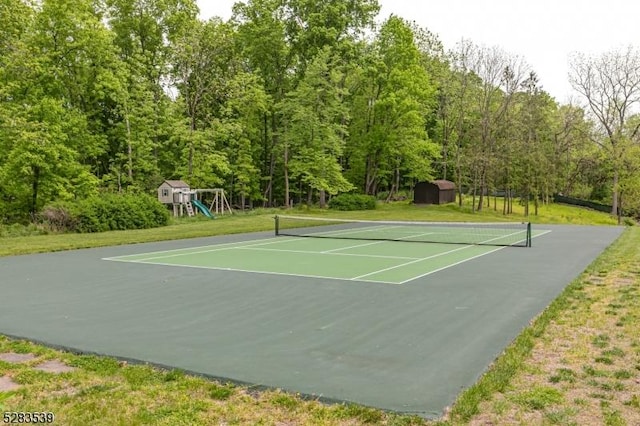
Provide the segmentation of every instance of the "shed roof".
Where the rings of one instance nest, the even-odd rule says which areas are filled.
[[[432,183],[436,185],[441,190],[451,190],[455,189],[455,183],[447,180],[435,180],[430,183]]]
[[[189,188],[189,185],[183,181],[181,180],[166,180],[162,183],[164,184],[165,183],[169,185],[170,187],[175,188]]]

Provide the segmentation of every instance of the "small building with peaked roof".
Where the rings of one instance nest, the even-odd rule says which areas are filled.
[[[436,180],[429,182],[419,182],[414,187],[414,204],[444,204],[454,202],[456,198],[455,189],[455,185],[453,182],[446,180]]]
[[[190,189],[189,185],[185,182],[181,180],[165,180],[158,188],[158,199],[161,203],[166,204],[178,204],[187,201],[183,198],[189,193]]]

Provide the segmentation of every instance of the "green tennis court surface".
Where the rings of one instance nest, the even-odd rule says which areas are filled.
[[[305,227],[289,227],[283,219],[281,232],[332,238],[273,237],[273,232],[139,244],[0,258],[0,333],[81,352],[115,356],[247,384],[269,387],[333,401],[347,401],[427,417],[438,417],[463,389],[470,387],[512,340],[610,243],[623,231],[620,227],[558,226],[534,226],[532,247],[496,247],[483,244],[518,244],[522,240],[523,224],[448,229],[438,226],[417,229],[411,224],[387,224],[374,232],[367,223],[304,223]],[[445,239],[446,235],[469,244],[415,243],[416,239]],[[382,237],[401,241],[377,241]]]
[[[267,240],[259,240],[184,249],[106,258],[105,260],[200,268],[219,269],[245,272],[290,275],[328,279],[335,279],[393,284],[402,284],[444,269],[493,252],[507,245],[530,245],[531,233],[530,225],[517,223],[481,224],[353,221],[289,216],[276,217],[277,233],[283,236]],[[533,236],[542,235],[551,231],[537,230]],[[423,244],[430,241],[436,241],[441,243]],[[281,229],[286,224],[288,229]]]
[[[490,253],[504,247],[444,244],[415,244],[393,241],[357,241],[351,240],[279,237],[268,240],[259,240],[186,249],[108,258],[105,260],[188,267],[230,270],[234,271],[302,276],[329,279],[338,279],[356,281],[366,281],[391,284],[401,284],[432,273]]]

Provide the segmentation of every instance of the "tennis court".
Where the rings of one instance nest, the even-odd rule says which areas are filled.
[[[168,367],[253,386],[276,388],[329,401],[346,401],[427,417],[438,417],[464,388],[470,387],[512,340],[623,231],[620,227],[533,225],[528,246],[527,227],[522,224],[478,225],[382,223],[308,221],[282,220],[277,238],[270,232],[149,243],[0,258],[0,293],[5,302],[0,310],[0,333],[75,351],[105,355]]]
[[[276,217],[279,237],[273,238],[168,251],[154,252],[107,258],[116,261],[273,274],[355,281],[364,281],[391,284],[402,284],[464,262],[489,254],[506,246],[530,246],[532,237],[546,234],[549,230],[536,230],[533,236],[529,225],[525,223],[496,223],[492,224],[396,222],[377,222],[327,219],[289,216]],[[414,244],[426,242],[432,244]]]

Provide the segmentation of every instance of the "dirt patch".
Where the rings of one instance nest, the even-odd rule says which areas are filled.
[[[6,376],[1,376],[0,379],[0,392],[6,392],[15,390],[21,387],[22,386],[13,381],[10,377]]]
[[[614,284],[618,286],[629,286],[634,284],[635,282],[636,281],[632,278],[617,278],[615,279],[614,280]]]
[[[589,276],[587,280],[589,283],[597,285],[602,285],[605,283],[605,279],[603,277],[593,276]]]
[[[46,361],[34,367],[34,369],[45,372],[53,373],[57,374],[69,372],[77,370],[76,368],[68,366],[60,361],[56,360],[49,360],[51,361]]]
[[[36,357],[35,355],[30,353],[26,354],[10,353],[0,353],[0,361],[4,361],[10,363],[22,363],[30,361],[35,359]]]

